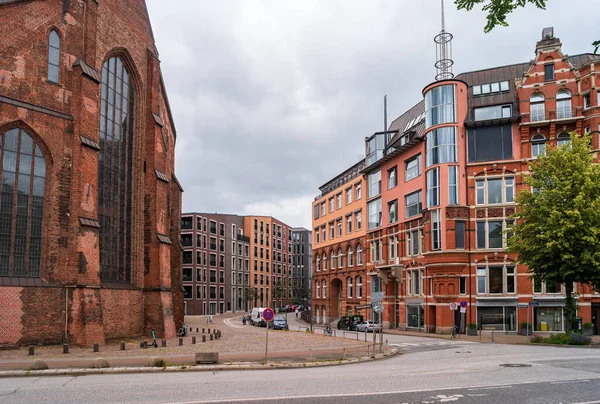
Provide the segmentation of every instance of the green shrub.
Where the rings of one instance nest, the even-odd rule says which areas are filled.
[[[543,342],[548,344],[552,344],[565,345],[569,343],[569,335],[565,333],[561,333],[559,334],[555,334],[548,336],[550,337],[544,338]]]
[[[473,322],[469,323],[468,324],[468,328],[471,329],[475,329],[477,328],[477,324],[475,323],[471,323]]]
[[[164,359],[162,358],[154,358],[152,366],[155,367],[166,367],[166,363]]]
[[[523,329],[531,329],[531,325],[530,323],[526,321],[522,321],[520,324],[520,328]]]
[[[591,344],[592,341],[590,337],[578,334],[570,334],[568,337],[568,344],[571,345],[587,345]]]
[[[531,343],[540,343],[544,342],[544,338],[541,336],[537,335],[533,335],[531,339],[530,340]]]
[[[593,323],[589,322],[585,322],[584,324],[583,322],[583,329],[592,329],[593,327]]]

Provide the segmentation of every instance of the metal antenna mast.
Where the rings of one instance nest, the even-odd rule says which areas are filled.
[[[436,60],[435,65],[437,72],[435,79],[439,81],[440,80],[450,79],[454,78],[454,74],[452,72],[452,67],[454,63],[452,59],[452,47],[451,42],[454,36],[450,33],[445,31],[444,0],[441,0],[441,32],[435,36],[434,40],[436,44]]]

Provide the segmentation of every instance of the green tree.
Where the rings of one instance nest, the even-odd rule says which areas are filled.
[[[487,33],[499,25],[507,27],[509,23],[506,21],[507,15],[511,13],[518,8],[524,7],[528,4],[535,5],[537,8],[545,10],[546,6],[547,0],[454,0],[458,10],[464,9],[468,11],[472,10],[475,5],[483,5],[483,11],[487,13],[487,22],[483,32]],[[594,52],[596,53],[600,47],[600,40],[592,42],[592,44],[595,48]]]
[[[536,191],[523,190],[517,196],[518,209],[515,215],[516,223],[509,231],[508,250],[518,254],[518,262],[527,265],[535,282],[547,282],[564,283],[566,292],[565,311],[569,327],[576,314],[576,309],[573,294],[573,281],[599,288],[600,282],[600,165],[594,163],[589,134],[579,138],[576,133],[571,133],[571,143],[547,150],[545,156],[541,155],[529,165],[530,174],[523,177],[524,183]]]
[[[282,280],[280,278],[280,280],[273,282],[272,287],[271,295],[272,299],[272,303],[271,307],[275,310],[275,300],[283,299],[286,290],[286,286]]]
[[[252,303],[257,299],[258,295],[258,294],[257,290],[250,286],[245,286],[243,290],[243,297],[245,302],[250,302],[252,306]]]

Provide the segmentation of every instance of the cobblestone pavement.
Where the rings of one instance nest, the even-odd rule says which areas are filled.
[[[35,346],[35,356],[28,356],[27,346],[17,350],[8,350],[0,351],[0,369],[17,369],[24,363],[39,359],[47,361],[50,368],[60,364],[76,366],[83,362],[88,363],[99,357],[110,359],[111,364],[130,365],[148,364],[155,357],[160,357],[175,363],[192,363],[195,352],[219,352],[221,360],[260,360],[264,357],[266,329],[249,325],[242,326],[241,314],[213,316],[213,324],[207,324],[205,316],[186,316],[186,323],[192,330],[183,339],[183,345],[179,346],[179,338],[168,339],[166,348],[161,347],[162,339],[157,339],[159,347],[140,348],[140,342],[144,340],[151,342],[151,338],[146,337],[109,341],[99,349],[99,353],[94,353],[91,347],[69,347],[69,354],[63,354],[63,345],[43,346]],[[298,358],[305,359],[322,357],[361,356],[367,355],[367,344],[363,341],[349,340],[327,337],[321,334],[311,334],[299,331],[278,331],[269,330],[268,344],[269,357],[284,359]],[[223,333],[221,339],[210,341],[208,331],[212,333],[215,328]],[[126,342],[126,351],[120,351],[120,341]],[[202,335],[206,335],[206,342],[202,343]],[[196,337],[196,344],[192,344],[192,337]],[[204,327],[205,334],[201,333]]]

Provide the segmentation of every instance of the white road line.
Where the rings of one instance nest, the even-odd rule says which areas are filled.
[[[244,326],[242,325],[235,325],[231,323],[232,318],[229,319],[225,319],[223,320],[224,324],[230,327],[235,328],[244,328]]]
[[[588,402],[584,402],[574,403],[570,403],[573,404],[600,404],[600,401],[590,401]]]
[[[557,384],[564,384],[575,383],[588,382],[591,380],[578,380],[574,381],[565,381],[553,382],[549,383],[552,385]]]

